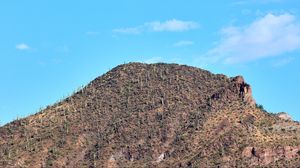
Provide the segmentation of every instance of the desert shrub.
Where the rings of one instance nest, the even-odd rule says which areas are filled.
[[[259,104],[256,104],[256,108],[260,109],[261,111],[265,111],[266,113],[266,110],[265,110],[263,105]]]

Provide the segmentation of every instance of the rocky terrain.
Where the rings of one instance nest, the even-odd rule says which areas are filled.
[[[244,81],[243,77],[239,76],[231,78],[189,66],[173,64],[152,64],[130,63],[118,66],[102,76],[97,78],[86,86],[69,97],[55,104],[48,107],[36,114],[23,119],[16,120],[0,128],[0,167],[27,167],[31,168],[50,167],[108,167],[112,168],[119,167],[213,167],[300,167],[300,124],[291,120],[288,116],[282,113],[277,115],[268,113],[257,105],[252,96],[251,86]]]

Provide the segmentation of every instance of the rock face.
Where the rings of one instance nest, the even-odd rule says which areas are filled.
[[[246,83],[241,76],[231,78],[189,66],[173,64],[151,64],[131,63],[118,66],[102,76],[98,77],[86,86],[62,101],[46,108],[38,113],[23,119],[14,121],[0,128],[0,167],[28,167],[32,168],[49,167],[115,167],[237,167],[296,167],[300,165],[300,126],[298,122],[283,120],[256,107],[250,85]]]
[[[246,83],[245,82],[243,77],[242,76],[238,76],[234,78],[233,79],[234,84],[237,89],[240,96],[245,102],[252,106],[254,106],[256,103],[252,95],[252,90],[250,85]]]
[[[292,121],[292,117],[288,114],[284,112],[281,112],[275,115],[279,116],[278,117],[284,120]]]
[[[216,108],[216,105],[211,105],[217,109],[225,105],[219,102],[222,102],[226,104],[229,101],[234,101],[238,100],[243,102],[251,106],[255,106],[257,104],[252,96],[252,90],[250,85],[245,82],[243,77],[241,76],[235,76],[237,77],[230,78],[230,84],[229,84],[225,87],[221,87],[218,91],[211,96],[211,100],[215,100],[215,104],[219,105]]]
[[[261,165],[265,166],[273,162],[275,162],[281,159],[284,160],[291,160],[291,159],[299,157],[300,146],[280,146],[276,148],[265,148],[247,147],[245,148],[242,153],[243,157],[248,158],[253,162],[250,163],[254,166]]]

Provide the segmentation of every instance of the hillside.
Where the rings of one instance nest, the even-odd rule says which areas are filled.
[[[46,108],[38,113],[23,119],[14,121],[0,128],[0,167],[95,167],[221,167],[296,167],[300,165],[300,124],[277,115],[271,114],[257,107],[252,95],[251,86],[244,81],[243,77],[239,76],[231,78],[189,66],[173,64],[152,64],[131,63],[118,66],[105,74],[95,79],[85,87],[62,101]]]

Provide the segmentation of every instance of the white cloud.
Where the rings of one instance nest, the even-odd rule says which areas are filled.
[[[99,35],[100,33],[96,31],[88,31],[87,33],[86,31],[86,35],[93,36]]]
[[[195,22],[191,21],[185,21],[174,19],[163,22],[158,21],[148,22],[143,24],[135,27],[123,28],[113,29],[113,32],[117,33],[130,34],[139,34],[146,31],[157,32],[178,32],[187,31],[193,29],[195,29],[199,27],[199,24]]]
[[[180,59],[175,57],[163,57],[155,56],[153,57],[147,58],[139,61],[137,62],[142,62],[147,64],[162,63],[176,63],[181,64],[184,62]]]
[[[236,5],[240,5],[255,4],[261,4],[276,3],[282,2],[285,0],[240,0],[236,1],[232,4]]]
[[[273,63],[271,63],[273,67],[279,68],[277,67],[282,67],[292,62],[293,60],[294,62],[294,58],[292,57],[286,57],[288,58],[284,58],[277,60],[271,62]]]
[[[187,40],[181,40],[183,41],[179,41],[174,44],[175,47],[179,47],[192,45],[195,43],[193,41]]]
[[[23,43],[16,45],[16,49],[21,50],[29,50],[30,48],[30,46],[24,43]]]
[[[159,22],[159,21],[147,23],[146,24],[151,31],[155,31],[159,32],[163,31],[178,32],[185,31],[197,28],[199,27],[199,24],[195,22],[189,21],[183,21],[174,19],[163,22]]]
[[[221,33],[222,37],[217,46],[209,51],[204,59],[209,60],[212,62],[216,62],[221,61],[229,64],[234,63],[246,62],[264,58],[277,56],[286,53],[294,51],[300,48],[300,25],[295,16],[288,13],[283,14],[279,15],[268,14],[263,17],[256,20],[250,24],[245,26],[232,26],[224,28]]]
[[[117,33],[128,34],[140,34],[143,30],[142,29],[144,28],[140,27],[134,27],[132,28],[123,28],[113,29],[113,32]]]
[[[156,63],[163,62],[163,58],[161,57],[154,57],[150,58],[144,61],[143,62],[147,64],[151,64]]]

